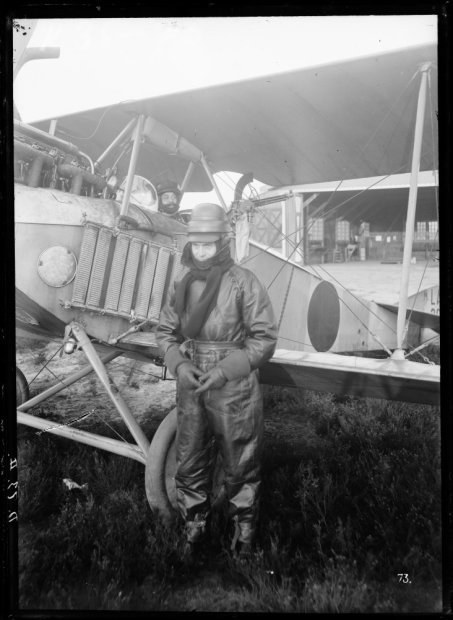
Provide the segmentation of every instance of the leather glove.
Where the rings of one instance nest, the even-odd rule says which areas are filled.
[[[196,367],[193,363],[189,362],[183,362],[178,366],[177,371],[177,379],[180,386],[185,389],[194,389],[200,387],[200,382],[198,378],[204,373]]]
[[[199,380],[203,385],[194,391],[198,394],[202,393],[211,389],[219,389],[224,386],[227,381],[227,378],[224,372],[221,368],[217,366],[203,374],[199,378]]]

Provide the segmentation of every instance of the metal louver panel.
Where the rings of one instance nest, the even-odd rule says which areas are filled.
[[[123,234],[119,234],[116,240],[116,246],[111,268],[106,297],[105,306],[105,310],[117,311],[121,290],[121,288],[128,250],[129,246],[130,238]]]
[[[112,239],[112,232],[108,229],[101,229],[98,236],[92,271],[87,297],[87,306],[95,308],[99,307],[101,304],[101,297],[104,278],[110,246],[110,243]]]
[[[87,225],[84,234],[81,248],[76,277],[73,290],[73,304],[85,304],[92,264],[95,251],[98,234],[98,228],[93,226]]]
[[[170,250],[166,248],[160,248],[157,263],[151,298],[151,301],[148,313],[148,319],[154,321],[158,321],[163,300],[165,283],[170,259]]]
[[[137,299],[135,309],[137,316],[147,317],[148,309],[152,289],[159,251],[157,247],[148,246],[141,277],[139,281],[139,285],[137,295]]]
[[[137,239],[133,239],[130,244],[120,297],[118,310],[120,314],[130,315],[132,308],[133,297],[138,269],[141,250],[143,242]]]
[[[79,258],[78,269],[74,283],[71,305],[96,311],[106,314],[153,322],[157,322],[169,283],[173,282],[180,269],[180,252],[174,257],[174,251],[157,243],[135,237],[127,232],[121,232],[89,222],[85,227]]]

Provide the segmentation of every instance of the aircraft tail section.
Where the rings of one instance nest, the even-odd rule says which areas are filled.
[[[421,327],[430,329],[439,334],[440,330],[439,299],[439,286],[435,285],[408,297],[406,317]],[[398,305],[378,303],[379,306],[397,314],[398,310]]]

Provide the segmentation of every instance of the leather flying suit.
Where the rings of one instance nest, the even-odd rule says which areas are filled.
[[[266,290],[252,272],[234,264],[222,277],[216,305],[206,320],[195,341],[188,341],[184,346],[189,352],[193,363],[204,372],[216,366],[221,367],[228,380],[221,389],[213,389],[197,395],[193,390],[177,386],[177,435],[176,448],[177,470],[175,478],[178,508],[187,524],[204,525],[209,511],[209,495],[211,484],[212,469],[210,445],[213,436],[221,455],[230,514],[238,524],[239,542],[249,542],[253,539],[260,492],[260,470],[264,429],[261,388],[257,369],[273,355],[277,340],[277,330],[271,303]],[[185,338],[180,334],[193,307],[206,284],[196,279],[190,286],[187,297],[186,307],[181,320],[175,310],[175,291],[171,291],[167,302],[162,311],[157,331],[157,341],[164,355],[166,365],[175,377],[179,364],[188,361],[179,349]]]

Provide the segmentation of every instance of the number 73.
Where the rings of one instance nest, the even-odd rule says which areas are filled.
[[[411,582],[409,579],[409,575],[405,573],[399,573],[397,574],[400,583],[406,583],[404,584],[411,583]]]

